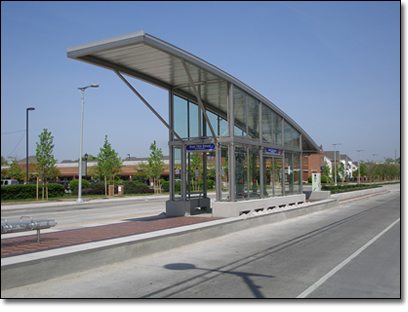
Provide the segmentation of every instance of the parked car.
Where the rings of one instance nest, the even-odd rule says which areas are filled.
[[[13,185],[20,184],[17,180],[13,179],[5,179],[3,180],[2,178],[1,183],[1,185]]]

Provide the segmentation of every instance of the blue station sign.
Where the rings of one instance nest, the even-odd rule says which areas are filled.
[[[265,152],[270,154],[274,154],[279,155],[281,154],[281,151],[279,149],[265,148]]]
[[[186,150],[190,152],[208,151],[212,151],[215,147],[215,144],[189,144],[191,145],[186,145]]]

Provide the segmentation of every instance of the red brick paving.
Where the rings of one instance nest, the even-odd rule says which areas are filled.
[[[36,235],[24,236],[13,238],[1,239],[1,258],[31,253],[34,252],[70,246],[84,243],[100,241],[115,238],[138,234],[188,225],[219,219],[210,217],[174,217],[164,219],[144,221],[131,221],[122,223],[71,230],[61,231],[47,234],[45,229],[41,233],[41,242],[38,244]]]

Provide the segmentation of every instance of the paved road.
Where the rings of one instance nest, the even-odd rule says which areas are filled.
[[[155,215],[165,212],[165,201],[168,200],[168,196],[150,196],[146,197],[138,197],[118,199],[113,199],[86,201],[80,204],[67,202],[63,203],[31,204],[29,205],[2,206],[1,217],[6,218],[10,221],[18,221],[20,216],[27,215],[31,216],[35,219],[48,218],[56,219],[58,222],[58,227],[66,227],[79,224],[90,223],[104,222],[144,216]]]
[[[2,298],[20,297],[119,298],[292,298],[300,297],[313,298],[399,298],[401,285],[400,274],[400,193],[398,189],[389,193],[328,210],[268,225],[262,226],[203,242],[100,268],[2,292]]]

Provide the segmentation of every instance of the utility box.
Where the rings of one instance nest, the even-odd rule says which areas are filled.
[[[312,176],[312,191],[321,191],[321,174],[319,173],[313,173]]]
[[[123,185],[119,185],[118,188],[118,195],[124,195],[124,186]]]

